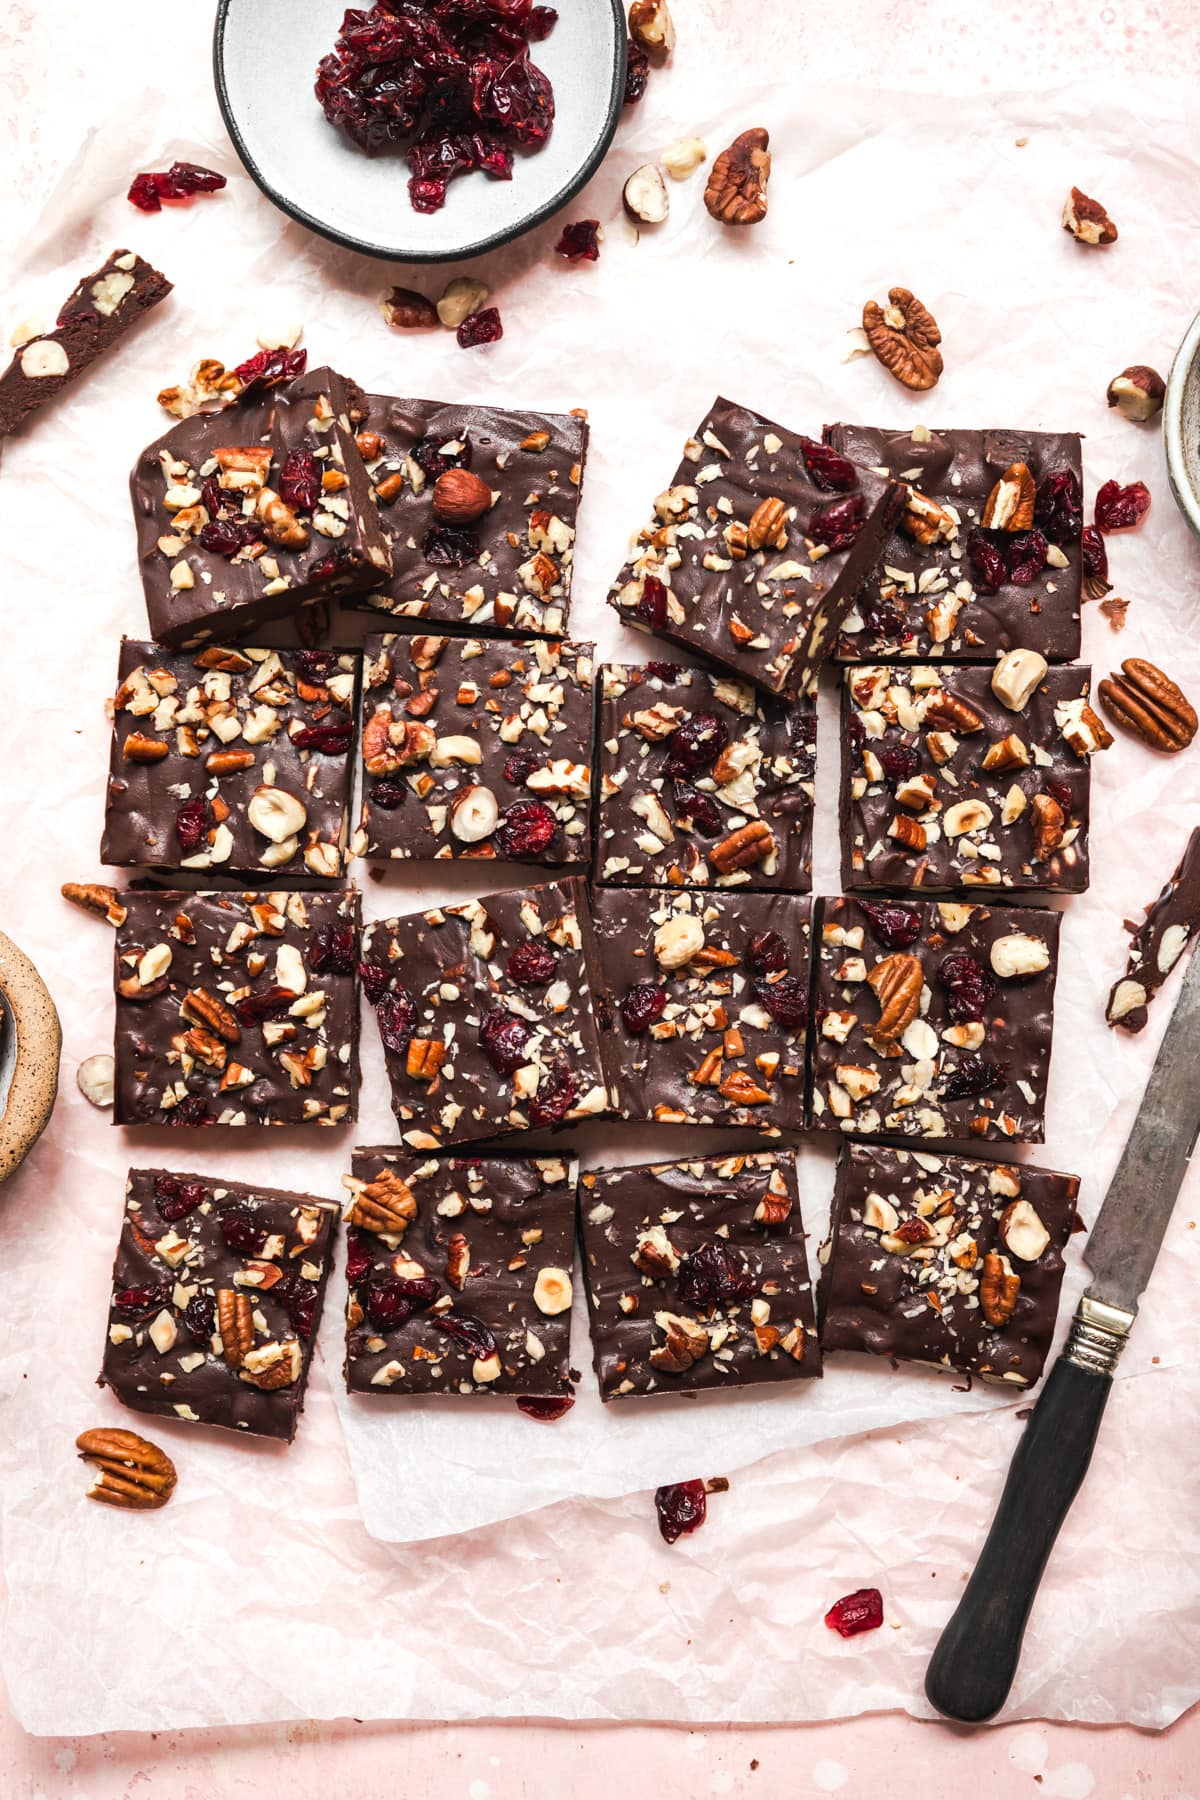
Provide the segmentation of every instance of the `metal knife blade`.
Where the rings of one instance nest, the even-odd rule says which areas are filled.
[[[1095,1276],[1086,1293],[1095,1300],[1133,1314],[1151,1274],[1200,1129],[1200,956],[1198,952],[1191,960],[1128,1139],[1082,1257]]]

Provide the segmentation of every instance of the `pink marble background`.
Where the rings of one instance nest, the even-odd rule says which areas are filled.
[[[825,1725],[710,1729],[515,1724],[491,1726],[311,1724],[67,1740],[28,1738],[7,1714],[0,1695],[0,1795],[6,1800],[208,1800],[345,1800],[389,1796],[507,1800],[565,1790],[580,1796],[619,1793],[683,1796],[842,1794],[848,1800],[892,1794],[1018,1796],[1190,1800],[1200,1793],[1200,1710],[1162,1734],[1021,1723],[974,1734],[887,1716]],[[764,46],[775,29],[799,41],[806,78],[930,92],[1009,88],[1103,73],[1166,74],[1194,83],[1200,74],[1200,7],[1192,0],[1165,0],[1159,4],[1029,6],[1027,0],[963,0],[950,11],[851,0],[824,9],[793,0],[761,0]],[[62,168],[58,152],[27,103],[53,67],[55,79],[76,89],[83,116],[101,104],[96,77],[148,14],[144,0],[114,0],[93,12],[55,0],[25,0],[0,11],[0,135],[7,169],[18,168],[25,216],[34,213]],[[746,8],[729,0],[674,0],[680,30],[698,12],[717,20],[739,14],[739,36],[746,37]],[[169,9],[153,9],[163,26],[169,48]],[[68,1620],[47,1620],[47,1630],[70,1629]]]

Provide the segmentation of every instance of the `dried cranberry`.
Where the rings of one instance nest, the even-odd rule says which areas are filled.
[[[499,1076],[504,1077],[512,1075],[525,1061],[525,1050],[531,1034],[527,1025],[517,1017],[503,1010],[493,1010],[485,1018],[479,1032],[480,1042]]]
[[[207,1292],[199,1291],[193,1294],[183,1311],[182,1317],[185,1328],[194,1340],[202,1342],[211,1337],[214,1325],[216,1305],[214,1294]]]
[[[864,630],[874,638],[883,640],[887,643],[908,644],[914,640],[915,632],[909,621],[905,608],[900,601],[877,598],[865,607],[862,611]],[[854,644],[854,637],[849,635],[846,642]]]
[[[220,517],[209,521],[203,526],[199,534],[199,541],[204,550],[231,559],[250,545],[262,541],[262,529],[254,519]]]
[[[857,1590],[837,1601],[824,1617],[825,1624],[845,1639],[881,1627],[883,1622],[883,1607],[881,1593],[873,1587]]]
[[[558,1063],[547,1075],[543,1074],[536,1093],[529,1102],[528,1111],[530,1125],[535,1128],[550,1126],[562,1120],[574,1104],[577,1093],[576,1077],[564,1064]]]
[[[402,781],[394,780],[381,780],[370,789],[369,800],[372,805],[388,811],[397,809],[405,803],[408,793],[407,785]]]
[[[1105,534],[1137,528],[1150,508],[1151,496],[1145,484],[1139,481],[1124,486],[1111,479],[1101,487],[1096,496],[1094,516],[1096,526]]]
[[[645,666],[646,676],[668,682],[674,682],[679,676],[681,669],[681,665],[664,661],[650,661]]]
[[[944,957],[939,969],[939,981],[946,991],[948,1010],[953,1023],[965,1023],[982,1020],[989,1002],[995,990],[995,980],[989,971],[973,957],[963,952]]]
[[[470,316],[459,325],[456,335],[459,346],[465,348],[476,347],[493,343],[503,338],[503,327],[500,312],[495,306],[484,308]]]
[[[223,1239],[227,1246],[241,1255],[254,1257],[260,1255],[270,1235],[268,1228],[250,1211],[244,1207],[234,1206],[226,1209],[220,1214],[219,1227]]]
[[[846,730],[847,748],[852,759],[856,761],[860,758],[866,742],[866,733],[860,717],[856,711],[851,713]]]
[[[211,520],[226,514],[232,517],[238,510],[233,495],[222,489],[216,475],[211,475],[203,481],[201,488],[201,503]]]
[[[825,491],[851,491],[857,487],[858,477],[853,464],[830,446],[802,435],[799,442],[806,471],[814,485]]]
[[[353,559],[353,552],[344,544],[337,544],[330,549],[325,556],[311,563],[307,571],[309,585],[331,581],[348,568]]]
[[[556,953],[549,945],[532,940],[516,944],[509,956],[505,970],[509,979],[521,985],[543,986],[553,980],[558,966]]]
[[[753,935],[745,953],[746,966],[755,974],[764,975],[781,973],[787,970],[790,959],[787,946],[783,938],[775,931],[770,930]]]
[[[915,910],[890,902],[859,899],[858,905],[870,921],[874,935],[889,948],[904,949],[916,941],[920,934],[921,918]]]
[[[308,449],[299,448],[290,452],[284,460],[279,476],[278,491],[285,504],[297,512],[312,512],[321,500],[323,488],[321,471],[315,458]]]
[[[386,1049],[397,1055],[403,1055],[412,1037],[416,1022],[416,1007],[413,998],[405,988],[398,986],[380,995],[374,1003],[376,1017],[381,1039]]]
[[[525,28],[529,41],[541,41],[547,37],[557,21],[558,15],[556,8],[542,5],[531,6],[527,16]]]
[[[430,1277],[409,1278],[387,1277],[371,1281],[362,1300],[368,1321],[378,1330],[398,1329],[418,1313],[427,1310],[438,1298],[440,1291],[439,1284]]]
[[[647,983],[635,985],[628,990],[620,1002],[620,1012],[627,1030],[634,1035],[642,1034],[663,1015],[667,1004],[666,989]]]
[[[1052,779],[1045,779],[1042,784],[1042,792],[1053,798],[1062,809],[1065,815],[1069,817],[1073,809],[1074,803],[1072,791],[1067,783]]]
[[[293,1328],[300,1337],[307,1340],[311,1335],[320,1293],[319,1285],[303,1277],[296,1271],[288,1271],[269,1291],[270,1298],[282,1304]]]
[[[623,105],[628,106],[636,105],[642,98],[648,84],[650,69],[649,56],[631,40],[628,44],[626,77],[623,98]]]
[[[240,1023],[247,1025],[261,1024],[265,1019],[277,1017],[288,1010],[298,997],[295,991],[279,986],[273,986],[259,992],[245,995],[234,1004],[234,1011]]]
[[[358,974],[368,1002],[374,1006],[390,986],[393,979],[393,973],[382,965],[360,962],[358,966]]]
[[[677,819],[690,821],[696,830],[708,836],[715,836],[722,830],[722,816],[719,806],[712,796],[704,793],[688,783],[678,779],[673,782],[673,792]]]
[[[129,1316],[138,1316],[157,1310],[169,1304],[172,1290],[168,1284],[151,1285],[146,1284],[119,1290],[114,1293],[112,1301],[113,1309]]]
[[[508,755],[503,768],[504,779],[512,785],[519,786],[523,784],[531,773],[539,766],[537,757],[527,751],[518,751]]]
[[[704,1482],[699,1479],[658,1487],[655,1492],[655,1504],[660,1532],[667,1544],[674,1544],[681,1536],[693,1533],[705,1523],[707,1509],[707,1496]]]
[[[346,1277],[348,1285],[353,1289],[364,1278],[372,1265],[374,1252],[370,1242],[365,1234],[355,1229],[349,1229],[347,1233],[347,1252]]]
[[[202,1182],[184,1180],[168,1173],[156,1175],[154,1182],[154,1194],[156,1209],[164,1220],[171,1223],[179,1221],[196,1209],[207,1197],[207,1189]]]
[[[197,853],[206,841],[212,825],[211,810],[206,796],[197,795],[185,802],[178,810],[175,821],[175,830],[181,853],[188,857]]]
[[[671,772],[693,773],[712,764],[728,744],[728,728],[718,716],[701,712],[686,719],[675,729],[669,740],[667,769]]]
[[[1083,529],[1081,544],[1081,558],[1085,585],[1090,596],[1094,598],[1108,591],[1110,584],[1108,579],[1109,571],[1107,551],[1102,535],[1095,526],[1088,526]]]
[[[432,566],[459,569],[479,558],[479,544],[472,532],[464,527],[437,525],[430,528],[423,539],[422,552],[426,561]]]
[[[941,1100],[948,1101],[982,1095],[1003,1085],[1004,1072],[1001,1066],[966,1051],[960,1053],[955,1067],[942,1082]]]
[[[855,493],[821,509],[813,515],[808,525],[806,535],[815,542],[825,546],[832,552],[844,551],[855,543],[865,524],[862,494]]]
[[[319,927],[310,934],[307,951],[310,968],[319,975],[328,972],[347,977],[354,973],[357,951],[357,934],[353,926],[329,923]]]
[[[749,1301],[754,1295],[754,1279],[743,1255],[723,1240],[716,1239],[703,1242],[696,1251],[681,1260],[676,1277],[678,1295],[691,1305],[700,1306]]]
[[[884,746],[876,753],[887,780],[893,789],[916,775],[920,767],[920,755],[914,747],[900,742]]]
[[[588,219],[572,223],[565,226],[555,247],[556,252],[572,262],[597,261],[600,253],[599,238],[599,220]]]
[[[161,197],[159,193],[156,176],[152,173],[142,173],[135,176],[127,192],[127,198],[140,210],[146,213],[155,213],[161,211]]]
[[[553,1397],[520,1396],[516,1402],[517,1409],[526,1416],[541,1422],[555,1422],[563,1417],[576,1403],[572,1394]]]
[[[1035,503],[1034,522],[1051,542],[1059,546],[1078,542],[1083,526],[1083,499],[1079,479],[1074,470],[1068,468],[1052,472],[1038,485]]]
[[[541,855],[548,849],[556,834],[557,824],[554,815],[544,803],[536,801],[515,801],[501,816],[496,829],[495,840],[500,856],[512,860],[527,859]]]
[[[966,547],[968,560],[971,566],[975,588],[985,594],[995,593],[1007,582],[1008,569],[1005,557],[999,545],[977,527],[969,533]]]
[[[215,1117],[209,1110],[202,1095],[195,1093],[190,1093],[166,1114],[168,1124],[173,1128],[186,1128],[208,1126],[216,1123]]]
[[[168,171],[140,173],[136,175],[128,191],[128,199],[143,212],[152,213],[160,211],[162,200],[186,200],[198,194],[218,191],[226,186],[226,177],[197,164],[175,161]]]
[[[1009,580],[1015,585],[1024,587],[1032,585],[1045,568],[1049,547],[1045,536],[1038,530],[1011,535],[1006,546],[1006,558]]]
[[[770,1016],[779,1024],[790,1030],[802,1030],[808,1022],[808,984],[801,976],[786,974],[773,981],[759,980],[755,985],[758,999]]]
[[[464,432],[426,436],[416,441],[408,455],[422,470],[430,482],[436,482],[440,475],[453,468],[470,468],[474,450],[468,434]],[[452,444],[458,447],[447,451],[446,446]]]
[[[253,391],[276,386],[283,382],[293,380],[305,372],[308,352],[304,349],[290,350],[279,348],[271,350],[261,350],[234,369],[235,378],[241,383],[242,397]]]
[[[497,1347],[491,1331],[483,1322],[474,1316],[455,1313],[445,1313],[436,1316],[433,1321],[434,1325],[462,1347],[469,1354],[476,1359],[485,1361],[497,1353]]]
[[[307,648],[296,650],[293,654],[294,665],[298,674],[311,683],[320,685],[325,683],[335,671],[338,660],[337,651]]]
[[[802,781],[811,779],[815,772],[816,730],[816,714],[808,713],[793,717],[790,733],[792,757],[797,778]]]
[[[305,727],[292,736],[292,743],[298,750],[314,750],[327,755],[344,755],[349,749],[353,735],[353,725],[349,721],[342,723],[325,724]]]
[[[643,578],[641,595],[632,610],[633,617],[640,623],[655,631],[661,631],[667,623],[668,609],[668,591],[664,583],[656,576],[648,575]]]

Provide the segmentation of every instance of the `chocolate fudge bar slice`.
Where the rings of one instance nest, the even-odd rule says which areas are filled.
[[[568,623],[577,515],[588,441],[587,417],[581,414],[557,415],[371,395],[370,428],[361,440],[393,553],[391,578],[353,603],[409,620],[463,626],[475,631],[562,634]]]
[[[134,252],[118,248],[98,270],[84,277],[60,310],[54,329],[29,338],[17,349],[7,369],[0,376],[0,439],[4,438],[80,376],[132,329],[139,319],[172,291],[172,283]]]
[[[1083,501],[1080,436],[1013,430],[887,431],[841,423],[826,429],[832,449],[908,486],[909,497],[877,568],[870,572],[837,640],[837,656],[853,661],[897,657],[985,660],[1019,646],[1038,651],[1049,661],[1070,661],[1079,655],[1081,638]]]
[[[1040,1142],[1044,1135],[1045,1098],[1051,1051],[1060,916],[1052,910],[841,897],[822,902],[817,959],[810,1124],[850,1134],[962,1139],[980,1137]]]
[[[357,951],[359,896],[354,892],[249,892],[206,893],[127,890],[123,897],[128,914],[116,933],[115,1124],[224,1125],[343,1124],[355,1117],[358,1084]]]
[[[353,843],[356,855],[402,859],[502,858],[558,867],[588,867],[591,849],[590,812],[593,726],[592,684],[593,646],[582,642],[387,635],[368,639],[363,748],[364,786],[361,821]]]
[[[1047,668],[1038,658],[1032,673],[1043,672],[1036,686],[1012,686],[1004,679],[1011,657],[990,668],[936,665],[868,665],[844,671],[840,814],[843,882],[847,889],[948,890],[964,886],[1082,893],[1089,882],[1090,755],[1101,741],[1088,730],[1091,669],[1085,666]]]
[[[596,889],[592,900],[601,979],[601,1044],[609,1079],[626,1119],[752,1127],[771,1134],[802,1127],[806,1027],[808,1022],[811,901],[806,897],[759,893],[671,891]]]
[[[599,741],[600,793],[595,878],[614,885],[742,887],[806,891],[810,886],[817,711],[811,695],[784,706],[762,698],[749,683],[657,661],[646,665],[608,664],[602,667]]]
[[[1106,1010],[1107,1023],[1130,1033],[1140,1032],[1147,1023],[1150,1002],[1186,950],[1192,946],[1200,929],[1200,827],[1192,832],[1178,866],[1138,926],[1130,927],[1132,939],[1124,975],[1112,986]]]
[[[632,555],[610,589],[609,599],[625,622],[680,644],[768,692],[793,698],[810,690],[861,585],[876,564],[904,494],[896,484],[751,411],[719,397],[686,448],[672,484],[654,502],[654,516],[638,535]]]
[[[298,873],[326,879],[341,876],[347,835],[360,655],[335,651],[251,649],[214,645],[193,653],[125,639],[121,651],[101,860],[110,865]]]
[[[581,1184],[581,1226],[595,1368],[603,1401],[634,1394],[686,1393],[820,1376],[821,1368],[793,1154],[771,1151],[584,1173]]]
[[[1028,1387],[1040,1377],[1053,1337],[1064,1270],[1063,1251],[1074,1226],[1079,1177],[1022,1164],[996,1164],[959,1157],[856,1144],[843,1147],[818,1299],[823,1350],[858,1350],[978,1375],[993,1381]]]
[[[563,1157],[420,1157],[381,1148],[355,1150],[350,1188],[355,1196],[346,1214],[348,1297],[345,1372],[348,1391],[366,1394],[504,1394],[560,1398],[568,1393],[577,1165]]]
[[[304,604],[351,593],[389,573],[392,559],[355,435],[365,420],[365,399],[355,384],[325,367],[261,392],[253,390],[221,412],[196,414],[177,424],[143,451],[130,478],[141,572],[152,636],[163,644],[188,646],[244,634],[274,618],[293,616]]]
[[[568,1123],[605,1113],[609,1108],[592,999],[598,985],[585,882],[575,876],[554,884],[506,891],[400,918],[372,922],[364,930],[362,980],[384,1046],[393,1107],[405,1146],[422,1151]]]
[[[305,1195],[161,1169],[131,1169],[128,1178],[124,1221],[114,1265],[107,1340],[99,1382],[133,1410],[290,1441],[295,1435],[317,1333],[338,1214],[337,1204]]]

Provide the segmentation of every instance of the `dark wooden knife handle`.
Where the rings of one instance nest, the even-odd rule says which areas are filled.
[[[1012,1463],[1000,1503],[975,1569],[954,1614],[944,1630],[929,1665],[924,1692],[933,1706],[948,1718],[973,1724],[994,1716],[1007,1698],[1016,1672],[1025,1628],[1051,1550],[1087,1471],[1111,1385],[1111,1377],[1059,1357],[1029,1419]]]

